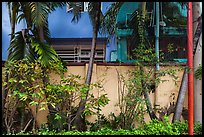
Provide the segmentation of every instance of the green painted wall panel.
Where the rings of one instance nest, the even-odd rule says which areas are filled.
[[[140,3],[136,2],[125,2],[122,6],[118,13],[116,21],[119,23],[120,22],[125,22],[126,21],[126,17],[127,13],[131,13],[130,14],[134,12],[135,10],[139,8]]]
[[[129,15],[130,15],[136,10],[141,8],[141,2],[124,2],[124,3],[119,11],[119,12],[116,19],[117,23],[116,35],[117,37],[117,46],[118,48],[116,54],[117,52],[117,60],[121,62],[131,62],[131,60],[127,60],[127,44],[126,37],[132,35],[132,30],[128,28],[128,27],[126,24],[128,16]],[[178,28],[170,26],[162,27],[161,25],[160,29],[160,33],[161,37],[164,36],[181,36],[186,36],[186,28]],[[187,11],[186,8],[182,8],[178,3],[172,2],[173,5],[178,5],[179,9],[183,16],[186,16]],[[155,35],[153,34],[149,33],[153,36]],[[155,31],[153,30],[152,30],[153,32]],[[163,10],[165,10],[164,8]],[[147,3],[148,5],[148,2]]]

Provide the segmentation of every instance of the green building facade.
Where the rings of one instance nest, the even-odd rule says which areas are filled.
[[[154,46],[155,30],[156,23],[155,22],[155,18],[158,14],[160,19],[159,22],[160,28],[159,32],[159,36],[160,50],[165,53],[164,59],[167,61],[186,62],[186,47],[187,41],[186,37],[187,37],[186,31],[187,21],[187,10],[186,6],[178,2],[159,2],[159,13],[156,13],[155,6],[155,2],[146,2],[146,14],[145,18],[146,28],[146,36],[150,43]],[[117,23],[116,33],[117,45],[117,51],[112,51],[111,56],[111,61],[116,61],[125,63],[135,61],[131,58],[132,50],[135,45],[131,45],[132,43],[129,38],[132,35],[133,31],[128,25],[129,18],[133,16],[135,11],[141,11],[142,7],[142,2],[124,2],[118,13],[116,21]],[[168,53],[168,47],[175,49],[172,53]],[[117,56],[112,57],[116,54]]]

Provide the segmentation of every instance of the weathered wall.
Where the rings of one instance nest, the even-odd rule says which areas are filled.
[[[107,116],[112,112],[116,113],[114,114],[119,114],[119,108],[115,106],[117,104],[118,100],[118,75],[117,71],[121,74],[126,74],[128,70],[133,70],[135,66],[112,66],[106,65],[108,66],[102,65],[98,65],[94,64],[93,70],[92,81],[93,83],[99,81],[103,79],[103,85],[108,97],[110,100],[109,104],[105,106],[102,110],[103,114]],[[183,74],[182,70],[176,73],[179,78],[176,86],[175,83],[170,76],[166,76],[161,79],[166,80],[168,80],[168,82],[161,83],[158,88],[159,92],[158,97],[158,101],[160,105],[161,106],[159,107],[164,109],[169,107],[171,101],[171,104],[176,104],[176,101],[179,89],[181,83],[181,79]],[[81,77],[85,77],[88,66],[88,64],[84,65],[86,66],[68,66],[68,73],[77,74],[83,76]],[[52,82],[57,81],[59,80],[57,76],[55,74],[51,74],[51,78]],[[170,68],[170,67],[174,69],[179,67],[165,66],[161,66],[161,70]],[[151,93],[150,96],[153,105],[155,98],[154,93]],[[92,122],[96,119],[93,117],[86,117]],[[148,113],[147,115],[146,113],[145,118],[146,121],[150,120]],[[187,93],[186,95],[185,102],[184,104],[187,109]],[[97,95],[98,91],[94,90],[96,91],[90,91],[93,93]],[[101,94],[105,92],[101,92],[100,92]]]
[[[95,63],[93,69],[92,82],[95,82],[104,79],[102,84],[105,90],[105,92],[110,100],[109,104],[105,106],[102,110],[103,114],[107,116],[112,112],[116,113],[114,114],[119,114],[119,108],[115,106],[118,101],[118,71],[120,74],[124,74],[129,70],[135,69],[134,68],[134,66],[130,66],[124,65],[126,66],[112,65],[97,65]],[[176,86],[174,82],[169,76],[165,76],[161,79],[170,80],[167,82],[161,83],[158,88],[159,91],[157,96],[160,107],[161,108],[165,109],[165,108],[170,106],[170,101],[172,105],[173,104],[176,104],[176,101],[179,89],[181,83],[181,79],[183,74],[183,70],[177,72],[177,75],[179,78]],[[69,73],[81,75],[83,77],[85,77],[88,66],[88,64],[84,65],[78,66],[67,66],[68,68],[68,73],[65,74],[65,76]],[[48,120],[47,119],[48,110],[39,112],[38,116],[37,117],[38,121],[38,125],[40,125],[40,123],[44,123]],[[51,74],[50,77],[51,82],[59,82],[60,78],[60,77],[55,74]],[[150,98],[152,102],[152,104],[154,104],[155,98],[154,93],[150,93]],[[169,68],[178,68],[175,66],[161,66],[161,70]],[[148,114],[145,115],[145,120],[149,122],[150,119]],[[95,118],[96,117],[87,117],[90,121],[94,122]],[[184,106],[187,108],[187,94],[186,94]],[[98,91],[94,90],[93,91],[89,91],[97,95]],[[100,94],[103,92],[99,93]]]

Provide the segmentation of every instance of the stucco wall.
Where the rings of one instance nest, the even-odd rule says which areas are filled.
[[[128,70],[132,70],[136,66],[130,66],[124,65],[126,66],[112,65],[98,65],[94,64],[93,70],[92,81],[93,82],[99,81],[103,79],[103,83],[102,84],[104,88],[105,91],[99,93],[99,94],[106,93],[107,93],[107,96],[110,100],[108,104],[103,108],[102,109],[102,113],[106,116],[107,116],[112,112],[116,113],[114,114],[119,114],[119,108],[115,106],[117,104],[118,100],[118,73],[125,75]],[[169,76],[165,76],[161,79],[170,80],[167,82],[161,83],[157,89],[158,93],[157,94],[157,102],[160,106],[160,108],[165,108],[170,106],[170,101],[171,103],[172,104],[176,104],[177,97],[182,78],[183,72],[182,70],[181,70],[177,72],[178,79],[177,84],[176,86],[174,82]],[[69,73],[81,75],[83,77],[85,77],[88,66],[88,64],[84,65],[78,66],[66,66],[68,67],[68,71],[65,75],[65,76]],[[38,121],[38,125],[40,125],[40,123],[46,123],[48,111],[47,110],[45,111],[41,111],[38,115],[37,117]],[[54,74],[50,74],[50,78],[51,82],[56,83],[54,82],[59,82],[60,78],[59,76],[53,73]],[[150,97],[153,105],[155,102],[155,94],[151,92]],[[169,66],[161,66],[160,68],[161,70],[170,68],[177,68],[179,67]],[[88,120],[94,122],[95,118],[96,117],[89,117],[91,116],[87,117]],[[149,122],[150,119],[148,114],[145,114],[145,120]],[[185,99],[184,107],[187,108],[187,93]],[[90,91],[96,95],[97,96],[98,95],[98,91],[94,90]],[[82,82],[84,82],[83,79]]]

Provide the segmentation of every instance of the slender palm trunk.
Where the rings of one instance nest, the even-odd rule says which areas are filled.
[[[142,2],[142,13],[144,19],[146,15],[146,2]]]
[[[202,45],[202,40],[200,40],[202,36],[201,37],[202,29],[202,25],[201,21],[202,22],[200,7],[200,2],[193,2],[193,26],[194,38],[193,42],[194,52],[194,70],[198,70],[197,69],[202,62],[202,46],[199,45]],[[202,123],[202,80],[198,79],[194,77],[194,110],[195,116],[194,121]],[[198,30],[200,29],[200,33],[197,32],[199,32]]]
[[[99,2],[100,3],[96,6],[98,6],[98,10],[97,10],[94,18],[93,35],[92,42],[91,53],[88,67],[87,74],[85,82],[89,88],[91,81],[92,74],[93,68],[93,67],[95,52],[97,36],[99,25],[100,16],[100,12],[98,11],[100,11],[101,3]],[[87,90],[85,99],[81,99],[80,104],[79,102],[79,107],[76,114],[76,117],[74,121],[74,126],[75,126],[77,130],[81,131],[85,130],[86,126],[85,128],[84,117],[82,119],[82,115],[81,117],[83,110],[84,112],[86,102],[89,94],[89,90],[88,92]]]
[[[188,85],[187,87],[188,79],[188,75],[186,74],[188,74],[186,70],[185,69],[183,76],[181,84],[179,91],[179,92],[176,104],[175,111],[173,116],[172,123],[176,122],[174,121],[180,120],[180,118],[182,114],[184,103],[185,96],[187,89]]]

